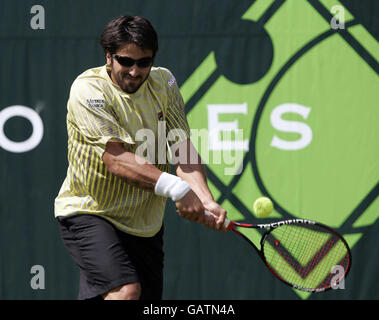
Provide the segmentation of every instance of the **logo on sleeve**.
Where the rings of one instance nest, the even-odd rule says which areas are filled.
[[[176,81],[175,77],[173,75],[172,77],[168,82],[168,84],[171,88],[172,86]]]

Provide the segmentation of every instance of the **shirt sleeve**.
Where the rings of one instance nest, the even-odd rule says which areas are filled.
[[[168,105],[165,119],[167,128],[168,136],[168,142],[171,147],[173,144],[181,142],[190,138],[190,130],[186,116],[185,111],[185,107],[183,99],[178,87],[176,80],[172,73],[166,69],[168,78],[167,82],[168,86]]]
[[[68,104],[68,113],[67,120],[82,136],[87,144],[94,148],[94,149],[101,158],[105,150],[107,142],[123,142],[127,144],[134,144],[134,141],[130,135],[119,123],[116,115],[112,107],[112,101],[106,98],[103,91],[98,83],[85,81],[85,79],[79,79],[74,82],[71,88]]]

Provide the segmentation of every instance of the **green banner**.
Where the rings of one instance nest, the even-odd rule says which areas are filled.
[[[219,202],[228,209],[228,217],[235,220],[257,222],[252,209],[253,200],[261,196],[269,196],[275,203],[275,214],[264,221],[274,218],[305,218],[323,222],[341,232],[353,248],[363,235],[362,229],[371,225],[379,218],[378,186],[379,168],[378,162],[379,112],[377,103],[379,82],[378,76],[379,46],[377,41],[340,1],[255,1],[240,18],[238,30],[250,30],[237,36],[225,33],[221,40],[221,45],[209,54],[190,78],[183,84],[182,89],[186,102],[190,104],[188,114],[191,128],[207,128],[211,132],[210,143],[199,145],[204,159],[209,159],[208,167],[210,181]],[[225,138],[227,131],[240,129],[244,136],[233,140]],[[241,230],[249,237],[257,241],[260,237],[256,230]],[[295,291],[300,297],[305,298],[310,294]],[[196,96],[205,84],[208,90]],[[195,137],[194,144],[199,143]]]

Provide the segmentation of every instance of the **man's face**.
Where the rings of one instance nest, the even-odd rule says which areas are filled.
[[[112,58],[108,52],[106,56],[107,60],[107,64],[111,66],[111,72],[110,76],[113,82],[117,84],[122,90],[128,93],[132,93],[136,92],[148,77],[151,69],[151,64],[145,67],[140,67],[135,63],[130,67],[121,65],[116,58]],[[117,56],[130,58],[134,60],[138,60],[153,57],[153,52],[147,49],[145,50],[133,43],[131,43],[124,46],[116,52]]]

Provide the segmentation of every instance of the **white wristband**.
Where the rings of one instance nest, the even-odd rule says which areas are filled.
[[[160,176],[155,186],[154,191],[156,195],[167,197],[170,197],[173,201],[177,201],[184,197],[191,189],[188,183],[181,179],[181,178],[174,175],[163,172]]]

